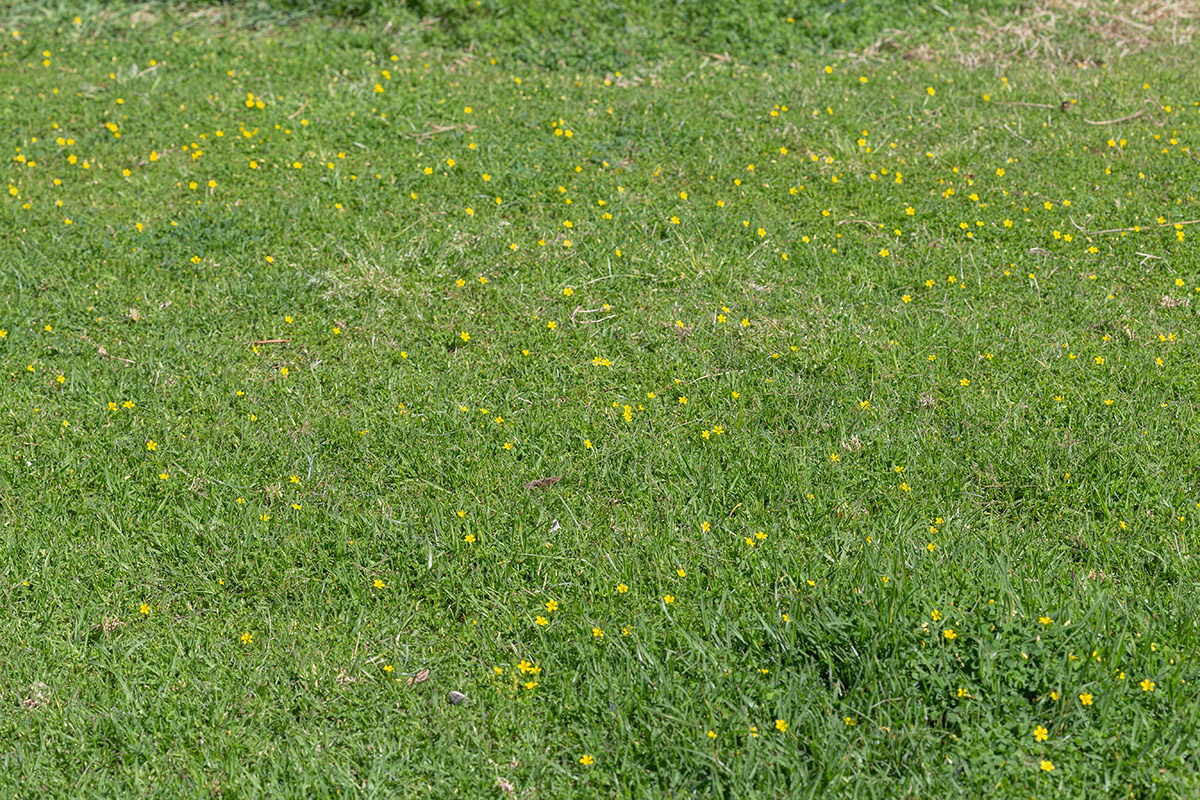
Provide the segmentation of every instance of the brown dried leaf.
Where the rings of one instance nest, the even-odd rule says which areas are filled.
[[[431,672],[427,669],[419,671],[416,675],[409,677],[406,686],[410,687],[416,684],[419,684],[428,680]]]

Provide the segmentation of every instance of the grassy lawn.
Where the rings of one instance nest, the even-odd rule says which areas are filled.
[[[523,13],[506,0],[349,14],[145,5],[77,12],[10,6],[0,23],[0,662],[0,797],[32,797],[1164,797],[1200,794],[1199,571],[1190,551],[1200,531],[1200,98],[1195,5],[1104,3],[980,8],[802,3],[790,18],[767,2],[706,19],[703,3],[634,3],[625,24],[593,29],[603,7]]]

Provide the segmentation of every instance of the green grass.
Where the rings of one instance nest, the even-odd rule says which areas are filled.
[[[975,10],[958,30],[910,29],[911,50],[750,61],[647,49],[614,66],[549,67],[504,48],[438,49],[366,22],[147,6],[73,19],[14,11],[0,26],[0,121],[9,155],[0,170],[0,687],[0,794],[6,797],[959,797],[1186,797],[1200,792],[1196,537],[1200,516],[1198,128],[1197,60],[1167,23],[1132,40],[1083,17],[1001,33]]]

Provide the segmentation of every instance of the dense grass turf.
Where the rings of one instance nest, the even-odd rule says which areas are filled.
[[[549,69],[488,51],[419,50],[375,24],[310,20],[260,27],[260,17],[140,7],[92,17],[13,16],[1,30],[0,321],[0,787],[5,797],[376,797],[1189,796],[1200,792],[1196,536],[1200,512],[1198,130],[1200,106],[1187,18],[1141,32],[1102,14],[1154,22],[1149,11],[1118,6],[1058,23],[974,20],[962,30],[920,29],[915,50],[755,63],[686,52],[662,60],[648,51],[608,70]]]

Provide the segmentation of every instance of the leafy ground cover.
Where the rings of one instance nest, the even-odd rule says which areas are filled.
[[[272,17],[273,11],[121,6],[84,16],[12,8],[0,27],[0,125],[7,149],[0,176],[0,658],[0,785],[8,796],[382,797],[1189,796],[1199,791],[1195,534],[1200,516],[1197,140],[1200,106],[1190,5],[1039,6],[1011,16],[971,10],[825,55],[651,48],[609,65],[583,51],[561,66],[504,45],[439,48],[382,18]],[[754,17],[771,41],[809,18]]]

